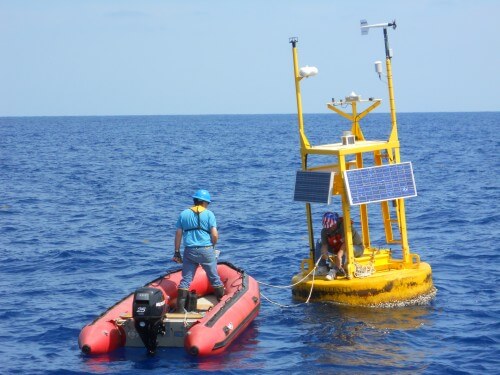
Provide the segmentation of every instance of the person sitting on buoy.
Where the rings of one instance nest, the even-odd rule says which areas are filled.
[[[215,215],[207,208],[211,201],[209,191],[201,189],[196,191],[192,197],[194,203],[193,207],[184,210],[180,214],[176,224],[174,261],[183,264],[182,269],[182,278],[179,284],[177,300],[177,312],[186,313],[185,305],[189,292],[190,285],[196,272],[198,265],[201,265],[207,274],[210,283],[214,289],[216,298],[220,301],[224,294],[224,287],[217,271],[217,261],[215,253],[215,246],[218,240],[218,233]],[[184,242],[184,257],[181,256],[180,251],[181,242]]]
[[[325,212],[322,220],[321,241],[316,248],[316,260],[320,255],[322,259],[317,266],[326,268],[326,260],[328,260],[328,253],[336,254],[335,261],[335,266],[330,278],[334,278],[336,274],[340,276],[345,276],[346,273],[343,267],[342,259],[345,252],[345,244],[343,218],[334,212]],[[354,250],[354,256],[359,257],[363,255],[364,249],[361,237],[354,227],[352,227],[352,238]]]

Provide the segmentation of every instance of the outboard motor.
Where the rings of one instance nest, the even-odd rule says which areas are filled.
[[[154,355],[158,344],[157,337],[158,334],[164,334],[165,330],[162,319],[166,311],[166,303],[162,292],[160,289],[149,287],[143,287],[136,290],[133,301],[133,315],[135,328],[147,350],[149,355]]]

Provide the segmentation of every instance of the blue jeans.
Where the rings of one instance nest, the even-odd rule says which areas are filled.
[[[217,261],[215,255],[215,250],[210,246],[206,247],[186,247],[184,250],[183,258],[182,279],[179,285],[179,288],[188,290],[196,272],[199,264],[205,271],[209,279],[210,284],[214,287],[223,286],[223,284],[217,272]]]

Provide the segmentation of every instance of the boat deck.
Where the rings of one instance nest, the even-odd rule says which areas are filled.
[[[183,347],[186,333],[193,324],[204,316],[205,312],[212,308],[217,302],[215,295],[206,295],[198,298],[197,305],[197,310],[193,312],[183,313],[166,313],[163,322],[165,326],[165,335],[158,335],[158,347]],[[144,345],[134,326],[134,320],[130,317],[123,317],[121,321],[117,321],[117,324],[122,326],[126,335],[126,341],[125,346],[136,347],[144,347]]]

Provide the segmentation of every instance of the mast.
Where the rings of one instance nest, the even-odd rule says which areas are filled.
[[[311,147],[306,135],[305,136],[301,94],[300,87],[300,82],[304,77],[299,69],[297,49],[298,38],[292,37],[288,39],[292,46],[294,73],[294,77],[296,94],[296,98],[298,118],[299,134],[301,150],[301,158],[302,170],[307,170],[307,150]],[[310,203],[306,203],[306,217],[307,223],[310,254],[310,259],[314,259],[314,247],[315,249],[312,221],[312,212]],[[307,77],[315,74],[304,75]]]

